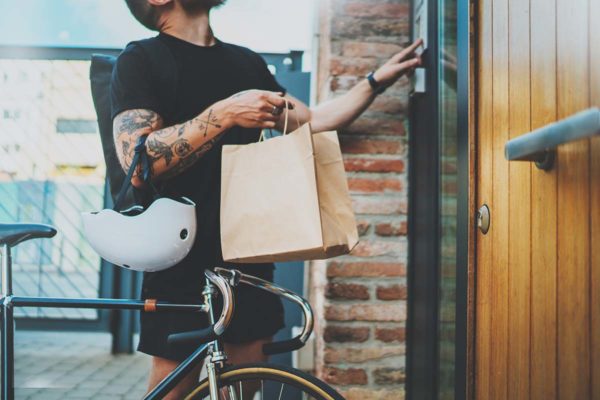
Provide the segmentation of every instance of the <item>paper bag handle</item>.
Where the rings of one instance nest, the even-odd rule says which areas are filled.
[[[288,99],[284,97],[285,105],[285,115],[284,126],[283,135],[289,134],[288,130],[288,126],[289,112],[290,114],[289,107],[289,101]],[[259,142],[265,140],[265,135],[264,137],[265,130],[263,129],[259,138]],[[295,117],[297,124],[297,126],[300,127],[300,124],[298,116],[296,111],[295,116]],[[271,129],[269,129],[270,134],[271,133]]]

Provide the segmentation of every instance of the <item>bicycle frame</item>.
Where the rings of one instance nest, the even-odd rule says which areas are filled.
[[[290,291],[253,276],[242,274],[238,271],[219,268],[215,268],[216,274],[209,271],[205,272],[206,282],[202,294],[204,298],[203,304],[176,304],[167,302],[117,299],[53,298],[14,296],[12,292],[12,279],[11,250],[5,243],[2,247],[2,257],[1,276],[2,290],[0,294],[1,332],[0,338],[1,400],[13,400],[14,393],[14,307],[72,308],[87,309],[124,309],[139,310],[143,312],[160,312],[177,311],[204,312],[208,314],[209,321],[218,339],[203,343],[185,360],[151,391],[145,396],[144,400],[160,400],[173,389],[204,358],[206,353],[210,356],[206,366],[210,390],[211,400],[218,400],[218,374],[227,359],[221,342],[218,338],[226,329],[233,314],[234,303],[231,287],[236,286],[241,282],[270,292],[293,302],[300,306],[304,314],[304,328],[301,334],[295,339],[305,343],[312,331],[314,320],[310,305],[305,299]],[[218,320],[214,314],[212,299],[218,289],[223,297],[223,309]],[[230,399],[236,400],[235,391],[229,391]]]

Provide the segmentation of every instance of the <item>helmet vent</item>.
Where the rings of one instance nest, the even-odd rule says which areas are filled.
[[[131,268],[129,265],[125,264],[124,263],[123,267],[129,269]]]
[[[180,233],[180,237],[183,241],[184,240],[188,237],[188,230],[186,229],[182,229]]]

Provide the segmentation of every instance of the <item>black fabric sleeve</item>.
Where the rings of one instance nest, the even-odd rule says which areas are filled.
[[[287,93],[287,89],[280,85],[277,81],[275,77],[270,71],[264,59],[258,54],[254,52],[260,70],[261,78],[263,86],[261,89],[276,92],[281,92],[285,94]]]
[[[118,57],[112,75],[110,92],[111,94],[111,118],[114,119],[116,115],[124,111],[134,109],[147,109],[155,112],[162,116],[164,111],[161,108],[157,92],[157,88],[153,85],[150,68],[150,64],[145,53],[139,44],[131,42]]]

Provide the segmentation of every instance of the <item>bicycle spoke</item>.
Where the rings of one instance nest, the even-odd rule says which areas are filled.
[[[228,385],[228,391],[229,393],[228,400],[237,400],[236,390],[234,385],[230,385],[229,387]]]
[[[325,384],[311,377],[304,377],[300,374],[289,377],[290,372],[275,367],[270,371],[259,371],[251,365],[247,370],[240,368],[243,372],[235,375],[235,370],[226,371],[227,376],[221,378],[221,388],[219,400],[326,400],[331,400],[341,398],[322,393],[315,388],[334,391]],[[202,392],[202,396],[206,396],[208,389],[208,382],[204,381]],[[203,400],[212,400],[209,396]]]

